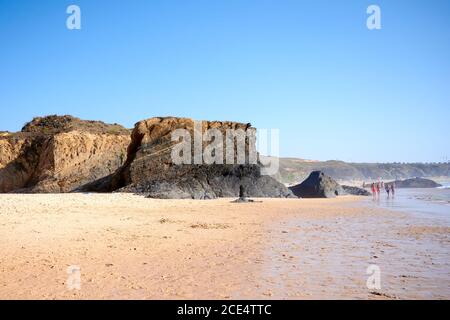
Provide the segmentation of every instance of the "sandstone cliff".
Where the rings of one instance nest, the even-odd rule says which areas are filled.
[[[41,192],[45,193],[54,192],[69,192],[85,184],[96,180],[112,173],[123,164],[126,156],[126,149],[130,142],[129,131],[118,125],[110,125],[96,121],[85,121],[69,116],[50,116],[36,119],[25,125],[20,133],[1,133],[0,138],[0,192]]]
[[[206,199],[220,197],[238,197],[240,185],[245,187],[247,195],[253,197],[288,197],[293,195],[287,188],[269,176],[261,175],[261,166],[257,163],[252,164],[246,157],[246,162],[242,164],[174,164],[171,157],[172,148],[177,142],[172,141],[172,133],[178,129],[185,129],[194,137],[195,125],[193,119],[166,117],[164,118],[152,118],[137,123],[132,133],[132,140],[129,147],[125,164],[113,175],[82,187],[80,190],[105,192],[118,191],[143,193],[155,198],[183,198]],[[222,133],[224,138],[227,130],[240,130],[247,132],[254,129],[251,125],[233,122],[209,121],[203,121],[201,125],[201,134],[205,134],[208,129],[216,129]],[[254,148],[253,142],[246,138],[245,147],[248,155],[249,148]],[[194,138],[192,142],[192,157],[194,157]],[[207,142],[201,141],[203,148],[207,146]]]

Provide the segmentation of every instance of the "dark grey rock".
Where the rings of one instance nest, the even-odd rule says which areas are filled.
[[[131,184],[120,189],[117,191],[124,192],[142,193],[151,198],[174,199],[211,199],[223,197],[233,197],[240,196],[243,187],[245,197],[294,197],[288,189],[271,177],[261,175],[259,166],[255,165],[200,165],[196,166],[192,165],[187,173],[185,168],[182,169],[183,175],[167,172],[167,179],[148,181],[141,181],[135,184]],[[177,170],[182,168],[173,167],[172,170]]]
[[[443,185],[437,183],[434,181],[429,179],[421,178],[416,177],[416,178],[409,179],[403,180],[399,180],[394,182],[396,188],[435,188],[440,187]],[[389,185],[391,184],[390,182]]]
[[[339,195],[345,194],[343,188],[335,181],[330,177],[326,175],[320,171],[315,171],[310,174],[308,178],[300,184],[289,188],[293,192],[295,196],[303,198],[333,198]]]
[[[345,193],[350,195],[365,196],[370,196],[371,194],[372,193],[367,190],[362,188],[351,186],[342,185],[342,187]]]

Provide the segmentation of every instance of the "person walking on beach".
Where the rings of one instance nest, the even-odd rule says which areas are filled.
[[[376,197],[376,190],[374,182],[373,184],[372,182],[371,189],[373,196],[374,201]]]
[[[385,190],[387,194],[388,199],[390,196],[390,186],[387,184],[385,184]]]
[[[393,198],[395,194],[395,182],[392,182],[391,187],[391,192]]]
[[[376,185],[376,190],[378,198],[380,195],[380,183],[379,181]]]

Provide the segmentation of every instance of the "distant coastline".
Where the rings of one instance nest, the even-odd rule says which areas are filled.
[[[418,177],[423,178],[428,178],[444,185],[450,182],[450,162],[436,163],[349,163],[342,161],[330,160],[332,161],[315,161],[292,158],[280,158],[279,172],[273,177],[277,180],[287,185],[297,184],[305,179],[313,171],[317,170],[322,171],[340,183],[345,184],[359,186],[364,182],[368,182],[380,179],[386,181],[390,181],[401,180]]]

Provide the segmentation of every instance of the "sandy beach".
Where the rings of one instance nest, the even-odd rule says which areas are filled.
[[[446,299],[450,298],[450,227],[408,214],[372,207],[358,197],[348,196],[333,199],[261,199],[262,203],[235,204],[229,199],[203,201],[185,200],[157,200],[129,194],[83,194],[13,195],[1,194],[0,202],[0,299]],[[366,271],[369,265],[378,265],[381,272],[381,290],[368,289]],[[68,277],[67,268],[74,265],[80,268],[81,290],[69,290],[67,286]]]

